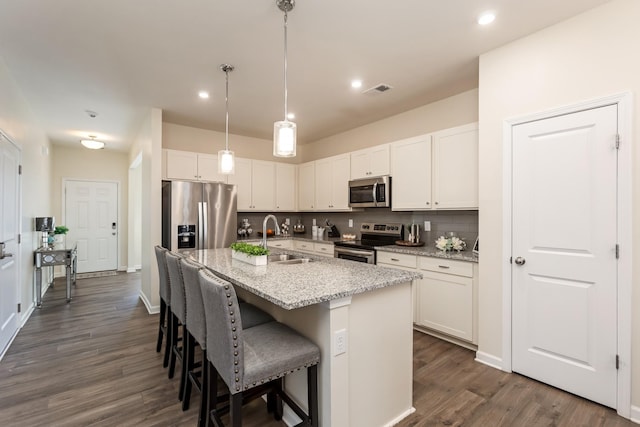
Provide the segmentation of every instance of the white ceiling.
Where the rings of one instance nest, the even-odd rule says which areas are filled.
[[[108,143],[107,149],[127,150],[150,106],[163,109],[163,121],[224,132],[224,74],[218,66],[226,62],[237,67],[230,75],[230,133],[271,139],[274,121],[283,119],[283,14],[271,0],[0,0],[0,54],[25,96],[34,115],[54,144],[78,144],[79,139],[93,133]],[[438,1],[416,0],[393,1],[371,0],[298,0],[289,17],[289,111],[296,113],[299,143],[310,142],[477,87],[478,55],[601,4],[609,0],[458,0]],[[484,10],[494,10],[498,17],[492,25],[480,28],[475,19]],[[381,83],[393,86],[393,91],[367,96],[360,92]],[[359,78],[365,83],[359,91],[350,88],[350,79]],[[204,88],[213,94],[209,100],[200,100],[196,94]],[[91,119],[85,110],[97,111],[98,117]]]

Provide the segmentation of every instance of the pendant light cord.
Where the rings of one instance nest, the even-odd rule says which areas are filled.
[[[229,112],[228,102],[229,92],[229,69],[225,70],[226,78],[226,95],[225,99],[226,117],[226,129],[225,133],[226,137],[225,142],[225,147],[226,151],[229,151]]]
[[[284,121],[288,121],[288,103],[287,76],[287,15],[286,9],[284,15]]]

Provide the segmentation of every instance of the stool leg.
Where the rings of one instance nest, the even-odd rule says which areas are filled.
[[[156,352],[160,352],[162,348],[162,341],[164,333],[166,329],[165,325],[166,309],[166,305],[165,301],[161,298],[160,305],[160,311],[159,326],[157,344],[156,348]]]
[[[188,410],[190,403],[190,399],[192,384],[189,378],[189,373],[194,370],[194,364],[195,340],[191,333],[184,326],[183,331],[183,352],[181,388],[182,411]]]
[[[318,365],[314,365],[314,366],[307,368],[308,396],[308,409],[311,427],[318,427],[318,414],[319,410],[318,405],[317,378],[317,369]]]
[[[165,353],[163,363],[163,367],[168,368],[169,364],[172,345],[173,327],[172,323],[173,315],[170,306],[167,306],[167,314],[166,325],[165,348]]]
[[[169,369],[168,376],[169,380],[173,378],[175,372],[176,354],[175,348],[176,348],[178,340],[179,323],[177,318],[172,312],[171,317],[171,337]]]
[[[199,412],[198,427],[203,427],[207,426],[208,412],[209,378],[209,362],[206,355],[206,350],[203,350],[202,363],[201,388],[200,408]]]
[[[242,427],[242,393],[238,393],[230,396],[230,407],[229,411],[230,421],[230,427]]]

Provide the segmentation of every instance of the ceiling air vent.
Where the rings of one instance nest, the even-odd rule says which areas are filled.
[[[385,84],[379,84],[362,92],[364,94],[378,94],[386,92],[392,89],[392,86]]]

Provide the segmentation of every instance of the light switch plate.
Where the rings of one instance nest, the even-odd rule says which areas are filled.
[[[348,225],[351,229],[353,226],[353,219],[349,219],[348,221]]]
[[[431,222],[429,221],[424,221],[424,231],[431,231]]]

